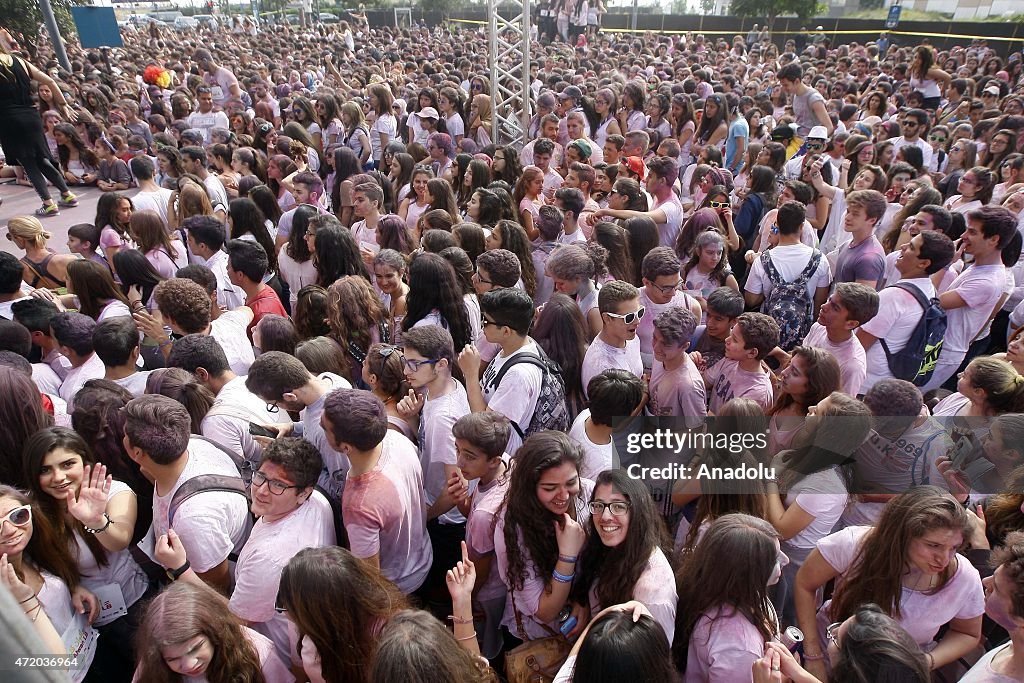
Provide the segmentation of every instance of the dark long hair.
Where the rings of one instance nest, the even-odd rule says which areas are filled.
[[[652,617],[645,615],[636,621],[630,613],[613,611],[592,622],[578,653],[572,681],[591,683],[617,683],[628,680],[668,682],[676,679],[672,666],[670,644],[664,629]]]
[[[314,207],[309,205],[300,205],[295,210],[293,216],[292,229],[285,247],[287,255],[298,263],[304,263],[310,260],[312,256],[305,238],[305,234],[310,218],[318,214],[318,210]]]
[[[10,367],[0,366],[0,385],[5,389],[0,394],[0,452],[0,481],[23,488],[28,488],[29,482],[24,478],[17,454],[21,453],[24,442],[34,433],[53,424],[53,417],[44,410],[39,390],[30,377]]]
[[[334,213],[339,214],[342,208],[341,199],[341,184],[352,176],[361,173],[359,158],[351,148],[343,146],[335,148],[333,153],[335,173],[331,190],[331,206]]]
[[[501,240],[501,248],[510,251],[518,257],[521,267],[521,275],[526,291],[532,297],[536,291],[537,279],[532,257],[531,245],[525,230],[519,223],[509,220],[501,220],[494,226],[493,230],[499,233]]]
[[[119,278],[122,290],[126,295],[131,286],[138,286],[141,293],[141,301],[145,304],[150,301],[154,288],[165,279],[155,268],[142,252],[136,249],[121,249],[113,256],[113,264]]]
[[[551,296],[536,320],[531,335],[544,351],[560,368],[565,387],[567,403],[571,413],[578,414],[585,404],[582,383],[582,366],[586,352],[589,338],[587,324],[576,301],[563,293],[556,292]]]
[[[709,140],[720,125],[728,121],[728,106],[724,97],[719,94],[711,94],[705,101],[705,113],[702,117],[700,125],[694,135],[697,140],[705,143]],[[714,117],[708,117],[706,114],[706,102],[713,101],[717,107],[717,111]]]
[[[102,193],[97,203],[96,214],[93,224],[102,231],[103,228],[109,225],[118,235],[124,239],[128,238],[127,230],[129,226],[121,226],[116,223],[116,215],[119,203],[122,199],[128,201],[130,206],[134,207],[130,198],[118,192]]]
[[[433,310],[437,310],[452,336],[455,348],[460,350],[472,342],[471,335],[471,326],[466,309],[461,288],[453,268],[444,258],[437,254],[426,252],[417,256],[412,262],[409,268],[409,279],[410,291],[407,297],[407,312],[402,323],[402,331],[408,331],[419,321],[428,316]]]
[[[643,483],[628,476],[623,468],[601,472],[595,481],[595,492],[601,485],[609,485],[618,493],[625,497],[630,506],[628,527],[625,542],[611,549],[601,541],[595,525],[602,521],[591,516],[586,526],[588,539],[579,559],[579,580],[573,584],[574,598],[582,604],[587,604],[589,592],[596,587],[597,603],[603,607],[624,603],[633,599],[634,589],[656,548],[660,548],[669,557],[671,545],[667,530],[655,507],[651,494]]]
[[[693,552],[686,556],[677,575],[678,595],[675,635],[672,648],[673,658],[679,671],[685,673],[688,659],[688,646],[699,621],[708,611],[710,618],[739,614],[749,621],[758,631],[762,640],[771,640],[778,628],[768,598],[768,583],[778,558],[774,540],[779,536],[768,521],[747,515],[734,513],[722,516],[711,524]]]
[[[273,238],[270,235],[265,223],[266,219],[265,215],[251,199],[240,197],[230,201],[228,213],[231,221],[231,232],[230,239],[237,239],[247,234],[251,234],[267,253],[269,263],[268,272],[274,273],[278,272],[277,253]]]
[[[82,523],[70,515],[66,514],[67,508],[64,500],[60,501],[41,488],[39,479],[45,457],[57,449],[63,449],[79,456],[84,465],[95,466],[96,462],[85,440],[73,430],[64,427],[54,426],[39,431],[26,441],[22,456],[24,477],[29,484],[29,488],[39,507],[53,524],[54,530],[66,547],[79,548],[71,541],[76,535],[83,541],[95,558],[98,565],[104,567],[108,565],[107,551],[97,539],[96,534],[86,533]],[[74,495],[73,491],[68,495]]]
[[[369,272],[362,260],[360,251],[350,230],[336,225],[321,223],[315,232],[315,256],[314,260],[318,273],[317,284],[326,288],[338,279],[347,275],[358,275],[370,280]]]
[[[508,492],[498,512],[504,519],[503,533],[507,551],[508,567],[507,579],[510,590],[522,590],[527,576],[527,557],[534,564],[537,574],[548,584],[558,559],[558,546],[553,525],[559,518],[540,503],[537,496],[537,485],[544,471],[572,462],[578,473],[583,454],[582,447],[565,433],[553,431],[541,431],[527,438],[516,454],[516,465],[511,472]],[[575,507],[569,502],[570,515],[575,512]]]
[[[366,681],[375,653],[381,628],[393,615],[409,606],[406,598],[380,572],[356,558],[347,549],[332,546],[303,549],[291,558],[281,575],[278,592],[278,600],[298,630],[300,643],[305,636],[310,639],[320,654],[321,667],[325,679],[331,681]]]
[[[888,615],[876,604],[868,603],[858,608],[854,613],[854,620],[848,624],[844,637],[839,641],[839,656],[833,665],[829,681],[833,683],[927,683],[932,680],[921,648],[900,624]]]
[[[128,300],[115,283],[109,269],[89,259],[80,259],[67,264],[68,284],[72,286],[75,294],[79,300],[79,309],[81,313],[95,320],[102,311],[106,303],[112,300],[118,300],[127,305]]]

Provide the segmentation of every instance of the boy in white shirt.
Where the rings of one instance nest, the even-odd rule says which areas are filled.
[[[865,350],[854,334],[855,329],[868,322],[878,313],[879,295],[874,289],[858,283],[838,283],[836,290],[821,308],[817,320],[804,340],[803,345],[823,349],[832,354],[839,363],[841,374],[841,390],[851,396],[858,396],[867,371]]]
[[[580,228],[579,218],[584,208],[585,202],[584,196],[580,190],[574,187],[567,187],[563,186],[556,191],[554,205],[563,212],[563,228],[557,239],[559,244],[569,244],[579,242],[586,242],[587,238]]]
[[[926,231],[920,233],[904,244],[895,265],[902,277],[897,284],[882,289],[879,293],[878,312],[872,319],[861,325],[856,334],[866,353],[867,374],[860,388],[860,393],[865,393],[880,380],[893,377],[881,339],[889,352],[893,354],[903,350],[924,313],[915,296],[903,287],[914,287],[928,299],[935,297],[935,290],[929,276],[947,267],[953,258],[955,250],[952,240],[942,232]]]
[[[105,370],[104,379],[110,380],[131,392],[134,397],[139,397],[145,393],[149,371],[139,371],[137,363],[140,352],[139,336],[133,319],[127,315],[108,319],[98,324],[93,333],[93,343],[96,354],[103,363]]]
[[[739,316],[725,341],[725,357],[704,375],[705,386],[709,387],[709,415],[713,415],[726,403],[734,398],[750,398],[766,410],[773,404],[773,389],[768,373],[762,366],[761,360],[778,345],[780,330],[775,320],[764,314],[747,312]]]
[[[643,380],[624,370],[611,368],[603,371],[591,379],[586,388],[590,399],[589,408],[583,410],[576,418],[568,433],[583,449],[583,460],[580,467],[580,475],[587,479],[595,479],[601,472],[620,467],[612,435],[620,427],[630,422],[624,417],[637,415],[644,405],[645,391]]]
[[[598,294],[598,306],[603,322],[603,327],[586,352],[581,371],[581,379],[585,393],[590,380],[600,372],[609,368],[619,368],[630,372],[638,377],[643,376],[643,364],[640,354],[640,344],[636,331],[646,311],[640,301],[639,292],[632,284],[615,280],[604,285]]]

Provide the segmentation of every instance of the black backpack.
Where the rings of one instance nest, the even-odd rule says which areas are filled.
[[[525,431],[514,421],[510,424],[523,441],[530,435],[545,430],[567,431],[569,425],[569,421],[564,380],[561,375],[561,371],[557,364],[551,360],[538,343],[537,348],[538,354],[528,353],[517,353],[505,362],[490,384],[496,389],[510,368],[523,362],[541,368],[542,372],[542,382],[531,424]]]
[[[807,265],[793,282],[786,282],[776,268],[768,251],[762,252],[761,262],[766,274],[773,286],[764,304],[763,312],[776,320],[780,328],[779,347],[788,352],[800,344],[808,333],[815,319],[812,299],[807,290],[807,283],[817,270],[823,254],[815,248]]]
[[[910,283],[898,282],[891,286],[897,287],[912,294],[925,313],[922,316],[903,349],[893,354],[884,339],[878,339],[885,353],[889,368],[895,378],[909,381],[919,387],[926,385],[931,378],[942,348],[944,335],[947,327],[947,315],[937,298],[928,299],[920,289]]]

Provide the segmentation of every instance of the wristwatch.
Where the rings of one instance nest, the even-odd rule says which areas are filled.
[[[187,559],[182,566],[175,570],[167,569],[166,574],[170,581],[175,581],[179,578],[186,572],[190,569],[190,563]]]

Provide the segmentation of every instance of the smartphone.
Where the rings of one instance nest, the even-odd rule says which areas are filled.
[[[277,438],[278,434],[278,429],[263,426],[249,421],[249,431],[250,435],[272,438]]]
[[[567,636],[573,629],[577,625],[578,621],[575,615],[570,615],[566,621],[560,625],[559,630],[563,636]]]

